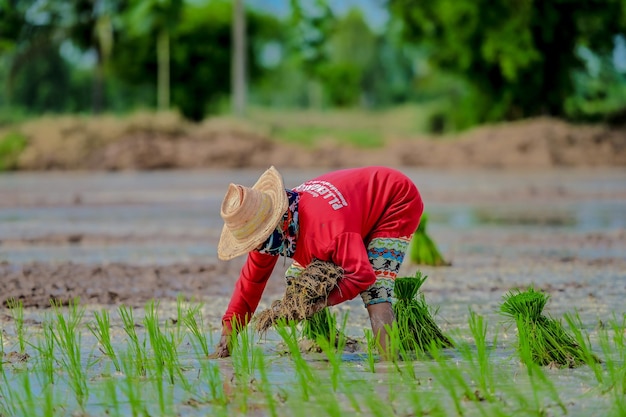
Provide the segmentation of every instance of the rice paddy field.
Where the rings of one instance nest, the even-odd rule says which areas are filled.
[[[211,359],[220,331],[220,320],[244,259],[217,261],[216,248],[221,226],[218,207],[229,182],[253,185],[261,170],[169,171],[104,173],[21,173],[0,175],[0,416],[453,416],[626,416],[626,170],[469,171],[402,169],[419,186],[429,215],[428,232],[450,265],[437,267],[404,263],[401,276],[414,276],[418,270],[427,277],[420,289],[435,321],[452,346],[413,352],[403,349],[397,329],[391,329],[395,360],[382,360],[373,344],[367,314],[359,298],[330,309],[340,333],[332,340],[304,341],[301,326],[281,326],[261,336],[247,329],[237,339],[230,358]],[[519,322],[500,311],[506,297],[528,287],[548,296],[542,314],[560,322],[579,348],[582,360],[570,366],[534,363],[528,345],[520,342]],[[258,309],[265,308],[285,291],[282,275],[290,263],[280,260]],[[321,170],[282,170],[287,186],[296,186]]]

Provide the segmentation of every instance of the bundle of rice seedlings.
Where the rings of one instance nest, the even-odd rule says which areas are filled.
[[[311,317],[304,320],[303,324],[302,333],[303,337],[314,341],[321,337],[330,342],[331,338],[335,338],[339,333],[337,329],[337,321],[335,315],[331,313],[328,308],[325,308],[316,313]]]
[[[516,322],[518,330],[518,349],[523,360],[529,360],[541,366],[576,367],[586,362],[588,357],[572,335],[567,332],[560,321],[543,314],[543,310],[549,298],[549,295],[535,291],[532,287],[525,291],[518,290],[511,290],[505,296],[500,308],[501,313]],[[592,360],[599,361],[597,357],[592,356]]]
[[[338,349],[351,352],[356,352],[359,348],[359,342],[355,339],[348,336],[339,328],[335,314],[331,313],[328,308],[324,308],[311,317],[304,320],[302,328],[302,338],[299,343],[301,351],[315,352],[322,353],[324,348],[319,344],[320,340],[324,340],[328,346],[333,346]],[[341,329],[345,328],[345,322],[346,316]]]
[[[421,218],[420,223],[412,238],[408,249],[410,260],[414,263],[419,265],[442,266],[449,266],[451,262],[447,262],[443,257],[435,243],[427,233],[426,229],[428,221],[428,216],[425,212]]]
[[[314,259],[304,270],[298,278],[289,281],[283,299],[274,301],[269,308],[259,313],[255,318],[255,327],[260,333],[264,333],[281,319],[288,321],[298,322],[311,317],[320,310],[320,305],[325,306],[330,292],[337,286],[337,282],[343,277],[343,270],[333,263]]]
[[[426,304],[424,296],[419,290],[428,277],[417,270],[415,277],[402,277],[395,280],[394,290],[396,301],[393,306],[400,337],[400,347],[406,351],[417,351],[423,353],[428,352],[431,347],[443,348],[452,346],[451,342],[443,333],[433,319],[430,307]]]

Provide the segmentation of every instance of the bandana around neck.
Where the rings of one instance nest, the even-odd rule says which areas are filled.
[[[293,257],[295,252],[298,232],[299,228],[298,219],[298,212],[299,194],[290,190],[285,190],[287,194],[289,202],[288,208],[283,216],[282,220],[257,252],[274,256],[278,256]]]

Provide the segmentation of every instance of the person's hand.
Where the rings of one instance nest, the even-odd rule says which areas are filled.
[[[211,359],[221,358],[225,358],[230,356],[230,349],[229,347],[231,335],[227,333],[222,333],[222,335],[214,353],[210,354],[209,357]]]
[[[384,360],[394,360],[394,356],[390,350],[389,337],[387,329],[392,327],[395,320],[392,304],[389,302],[381,302],[383,303],[372,304],[367,306],[367,310],[369,314],[372,329],[374,337],[377,342],[380,353]]]

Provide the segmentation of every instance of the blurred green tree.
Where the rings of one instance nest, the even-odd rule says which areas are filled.
[[[184,5],[179,23],[171,33],[171,58],[172,104],[186,117],[192,120],[200,120],[210,113],[217,111],[222,100],[229,95],[231,83],[232,6],[230,1],[211,1],[204,3],[189,3]],[[117,79],[134,88],[145,86],[150,74],[156,70],[158,64],[153,53],[156,41],[152,36],[134,36],[120,32],[115,51],[111,58],[111,68]],[[263,45],[284,29],[274,17],[248,12],[247,19],[248,32],[251,40],[247,46],[247,57],[249,78],[253,82],[261,73],[257,57]]]
[[[60,24],[65,27],[67,38],[82,51],[93,51],[95,55],[95,60],[92,93],[92,112],[99,113],[103,108],[105,73],[105,67],[112,53],[114,40],[114,18],[124,11],[123,7],[125,3],[121,0],[77,0],[61,2],[57,0],[54,4],[58,7],[63,7],[64,22]]]
[[[515,0],[435,0],[419,3],[414,0],[389,0],[389,7],[395,17],[403,22],[406,37],[410,42],[423,44],[426,48],[430,61],[441,70],[460,75],[468,82],[470,92],[464,105],[456,105],[455,124],[457,128],[463,128],[476,123],[520,118],[542,114],[561,116],[565,115],[565,101],[574,91],[572,71],[581,67],[582,63],[576,53],[576,45],[584,45],[598,53],[606,53],[612,49],[614,35],[626,30],[626,2],[622,0]]]
[[[329,40],[335,27],[336,19],[326,0],[313,0],[306,2],[301,2],[297,0],[290,0],[291,14],[289,25],[293,29],[287,54],[291,54],[299,61],[306,78],[306,87],[308,106],[321,107],[323,100],[321,89],[323,76],[332,77],[328,68],[329,60]],[[338,71],[345,72],[345,68]]]
[[[0,92],[0,103],[8,109],[10,105],[11,97],[11,86],[8,81],[9,75],[9,68],[11,65],[11,57],[15,49],[17,39],[24,23],[23,14],[19,12],[16,6],[17,1],[11,0],[0,0],[0,77],[4,80],[2,92]]]
[[[244,4],[244,0],[233,0],[232,25],[231,23],[233,41],[231,51],[231,86],[231,94],[232,108],[235,115],[240,117],[244,115],[247,102],[247,63],[246,59],[247,55],[247,44],[246,13]]]
[[[25,15],[30,8],[32,14],[37,15],[37,10],[30,1],[22,0],[0,0],[0,62],[2,66],[2,75],[5,79],[4,90],[2,95],[5,106],[9,107],[13,101],[14,89],[14,81],[16,76],[22,68],[47,49],[51,46],[53,28],[49,18],[40,22],[30,22]]]
[[[328,49],[326,62],[322,63],[319,72],[320,79],[332,105],[339,106],[353,106],[364,99],[363,93],[367,88],[365,84],[366,75],[374,63],[377,51],[377,39],[364,19],[361,10],[353,7],[346,15],[336,19],[333,29],[328,40]]]
[[[17,0],[0,0],[0,54],[4,54],[14,49],[19,36],[25,23],[24,11],[26,2]]]
[[[42,41],[37,45],[37,49],[30,49],[30,54],[20,55],[20,59],[14,63],[16,70],[11,77],[11,86],[15,104],[27,109],[31,113],[45,113],[49,112],[60,113],[66,111],[76,111],[76,108],[70,108],[71,97],[69,93],[72,89],[69,64],[60,56],[58,44],[52,43],[47,44]]]
[[[170,38],[179,23],[184,4],[184,0],[130,0],[130,6],[126,15],[127,19],[126,26],[130,33],[142,36],[150,34],[156,36],[157,76],[157,106],[159,110],[165,110],[169,108],[170,102]]]
[[[60,47],[65,38],[65,32],[62,22],[67,11],[68,2],[55,2],[44,0],[35,2],[27,0],[0,0],[0,61],[2,65],[0,73],[4,79],[4,87],[0,93],[0,97],[5,105],[5,115],[10,120],[13,114],[18,114],[25,110],[30,113],[57,112],[76,110],[76,105],[81,101],[78,85],[73,84],[70,64],[60,55]]]
[[[282,31],[273,37],[274,41],[270,44],[273,58],[270,63],[265,63],[267,70],[262,78],[252,86],[251,99],[257,104],[268,106],[307,108],[325,106],[341,106],[384,107],[417,98],[414,80],[417,75],[414,68],[418,57],[417,49],[402,42],[396,26],[375,32],[369,26],[360,9],[354,8],[342,16],[330,16],[329,10],[323,13],[314,9],[311,16],[303,16],[306,10],[298,10],[281,25]],[[326,15],[331,21],[320,21],[319,15]]]
[[[594,122],[606,122],[620,124],[626,124],[626,71],[620,72],[615,66],[611,55],[597,55],[586,48],[581,48],[579,54],[584,59],[586,66],[583,70],[575,71],[573,75],[575,90],[575,94],[568,98],[565,104],[568,115],[578,120]]]

